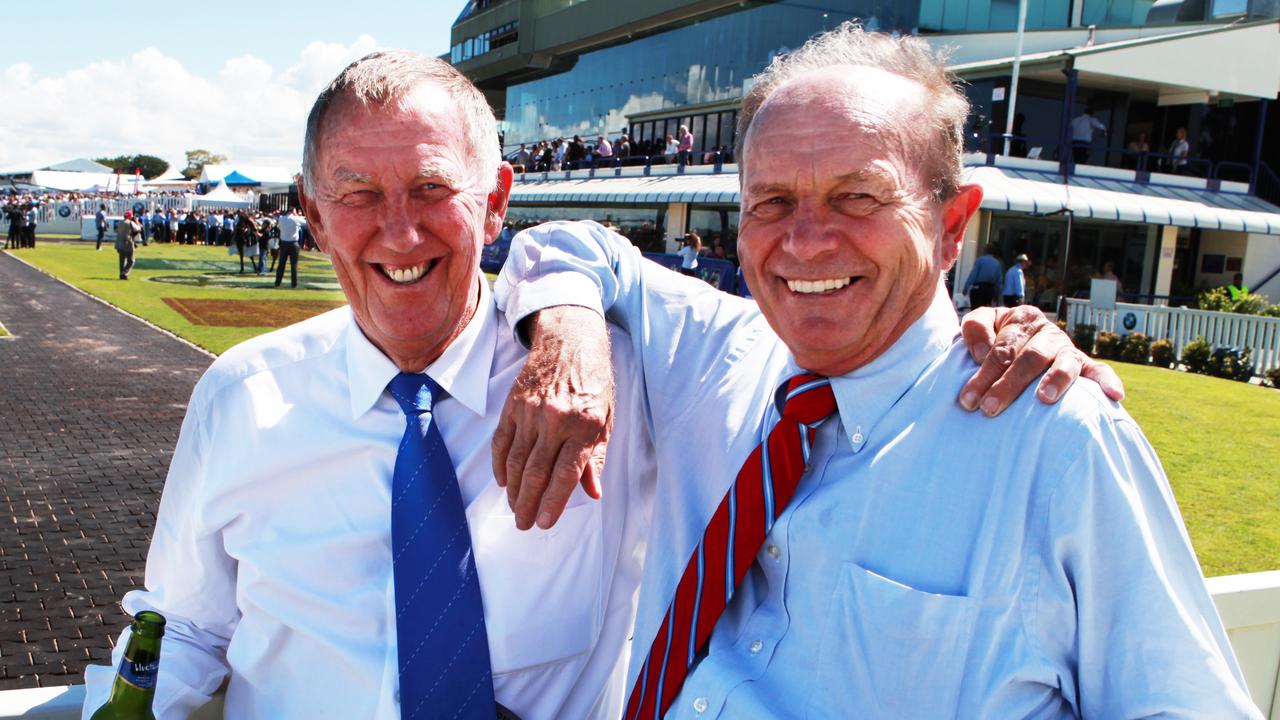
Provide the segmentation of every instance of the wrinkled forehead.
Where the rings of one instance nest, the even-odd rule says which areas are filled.
[[[911,122],[926,114],[927,93],[919,83],[888,71],[868,66],[834,66],[804,74],[781,85],[763,103],[753,120],[746,139],[749,144],[755,135],[794,128],[819,127],[831,133],[867,132],[881,134],[892,131],[909,134],[918,129],[919,124]]]

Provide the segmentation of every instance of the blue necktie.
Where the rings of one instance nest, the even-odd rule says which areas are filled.
[[[401,716],[403,720],[422,718],[491,718],[495,717],[495,702],[482,601],[465,511],[452,461],[431,413],[433,400],[442,400],[446,393],[426,375],[399,373],[387,387],[406,415],[407,427],[397,455],[392,482],[392,543],[400,687]]]

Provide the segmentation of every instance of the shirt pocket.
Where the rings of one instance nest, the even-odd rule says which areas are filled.
[[[937,594],[918,590],[852,563],[842,565],[825,622],[815,673],[816,681],[808,712],[810,718],[853,717],[937,718],[955,717],[964,661],[973,632],[976,606],[972,598]]]
[[[599,635],[603,619],[602,536],[600,502],[590,502],[566,509],[553,529],[518,531],[511,512],[496,512],[484,517],[472,532],[486,621],[492,667],[495,675],[565,660],[589,651]]]

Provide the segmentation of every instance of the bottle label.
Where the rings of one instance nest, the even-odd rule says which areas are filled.
[[[147,662],[134,662],[124,658],[121,663],[119,674],[123,680],[137,688],[145,690],[151,690],[155,688],[158,671],[158,660]]]

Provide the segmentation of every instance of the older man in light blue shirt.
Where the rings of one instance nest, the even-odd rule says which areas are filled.
[[[975,367],[962,346],[942,277],[959,252],[965,226],[982,199],[979,187],[960,185],[960,132],[968,106],[921,40],[868,34],[846,25],[771,67],[743,101],[741,259],[760,307],[646,263],[626,240],[592,223],[560,223],[519,234],[496,290],[512,325],[540,309],[565,302],[599,309],[626,332],[642,367],[661,480],[656,500],[632,651],[630,718],[925,717],[1256,717],[1158,460],[1131,417],[1085,382],[1052,407],[1022,397],[995,421],[967,414],[951,401]],[[828,377],[835,410],[803,448],[805,469],[791,498],[749,553],[749,568],[737,584],[702,576],[717,508],[746,492],[738,470],[779,420],[778,388],[800,372]],[[715,592],[728,598],[705,643],[681,641],[690,606],[671,599],[691,576],[698,582],[693,618]]]

